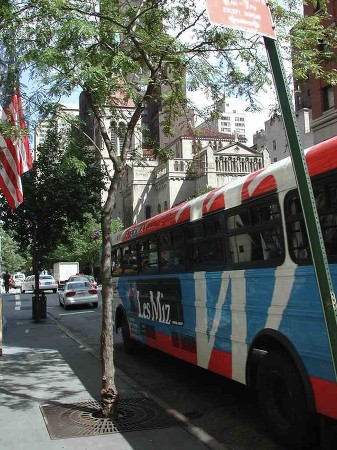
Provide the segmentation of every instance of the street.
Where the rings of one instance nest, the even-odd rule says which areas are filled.
[[[114,356],[116,366],[121,370],[146,392],[150,393],[182,414],[194,425],[230,449],[237,450],[281,450],[285,448],[274,443],[260,417],[253,393],[241,385],[147,347],[141,347],[136,354],[129,355],[125,352],[120,335],[114,335]],[[85,347],[97,355],[97,366],[91,368],[89,379],[81,380],[86,386],[93,396],[98,396],[100,387],[100,365],[98,360],[101,323],[101,297],[98,309],[93,309],[90,305],[74,307],[66,311],[59,305],[57,294],[47,293],[47,313],[60,324],[64,331],[71,335]],[[32,308],[32,293],[23,294],[11,292],[10,301],[5,302],[4,309],[5,316],[7,308],[24,309]],[[82,362],[78,361],[79,367]]]

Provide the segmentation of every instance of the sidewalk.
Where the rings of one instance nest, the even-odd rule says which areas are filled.
[[[121,400],[121,416],[115,424],[96,417],[87,405],[98,405],[101,375],[100,363],[91,352],[69,336],[49,315],[37,325],[32,319],[31,302],[24,302],[18,307],[18,295],[2,294],[6,324],[3,331],[3,355],[0,359],[0,448],[6,450],[33,450],[58,449],[73,450],[77,449],[132,450],[188,450],[225,449],[209,437],[190,426],[179,413],[171,415],[165,409],[166,405],[159,404],[144,396],[126,375],[116,370],[116,384]],[[83,436],[83,423],[85,432]]]

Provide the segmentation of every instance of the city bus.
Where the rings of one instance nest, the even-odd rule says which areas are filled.
[[[126,350],[133,351],[140,342],[255,389],[259,405],[270,430],[280,443],[295,445],[297,449],[314,439],[314,431],[323,418],[337,419],[337,385],[326,325],[291,159],[289,157],[172,208],[115,234],[112,239],[113,306],[115,332],[121,331]],[[310,175],[331,275],[335,290],[337,285],[337,136],[304,151]]]

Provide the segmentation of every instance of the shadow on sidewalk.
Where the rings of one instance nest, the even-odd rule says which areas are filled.
[[[99,399],[101,384],[101,368],[100,361],[82,348],[79,344],[64,333],[52,319],[48,317],[37,325],[31,317],[31,307],[22,310],[18,321],[7,316],[6,327],[3,333],[3,355],[1,359],[7,362],[8,369],[14,374],[16,384],[20,379],[23,384],[28,380],[35,389],[41,384],[46,390],[52,384],[56,386],[52,396],[60,399],[76,393],[67,392],[68,378],[75,375],[79,379],[90,396]],[[12,400],[21,398],[13,385]],[[25,351],[19,350],[24,347]]]

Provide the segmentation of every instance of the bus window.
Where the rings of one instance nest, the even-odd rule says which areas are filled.
[[[302,212],[300,201],[297,195],[292,195],[294,196],[288,197],[286,205],[287,229],[288,237],[288,241],[289,251],[290,255],[295,262],[300,263],[308,262],[309,260],[310,251],[304,222]]]
[[[204,225],[205,237],[207,237],[217,235],[221,235],[222,233],[222,228],[220,219],[216,218],[215,220],[208,220]]]
[[[271,260],[279,258],[282,256],[281,232],[280,227],[279,226],[274,228],[270,228],[261,231],[261,237],[263,252],[263,260]]]
[[[187,231],[188,247],[188,264],[189,270],[216,270],[224,267],[225,260],[224,259],[223,244],[221,222],[217,217],[203,222],[200,222],[188,225]]]
[[[283,241],[280,210],[278,203],[269,201],[266,203],[262,203],[251,207],[248,205],[243,206],[234,214],[228,216],[226,222],[229,241],[229,247],[233,265],[249,263],[265,262],[269,265],[278,265],[282,263],[284,251],[283,250]]]
[[[258,238],[256,242],[252,239],[250,234],[244,233],[229,237],[229,245],[230,253],[232,258],[232,262],[236,264],[236,263],[249,262],[254,260],[253,255],[262,254],[262,248],[259,249],[256,243],[260,243],[259,242]],[[262,259],[259,257],[256,259]]]
[[[315,198],[320,221],[321,228],[326,250],[326,254],[331,257],[337,257],[337,205],[336,201],[337,189],[337,185],[332,182],[329,182],[323,186],[318,186],[315,190]]]
[[[183,231],[184,230],[181,229],[161,234],[159,239],[160,245],[159,249],[160,253],[161,272],[165,273],[185,271],[185,255],[184,236]]]
[[[138,273],[137,254],[136,244],[129,244],[131,245],[126,245],[122,246],[121,267],[122,271],[122,275],[127,275],[136,274]]]
[[[313,186],[314,195],[321,228],[322,236],[324,241],[326,253],[330,261],[337,261],[337,255],[337,186],[335,182],[328,179],[315,182]],[[311,256],[308,238],[306,228],[304,222],[301,206],[297,191],[293,191],[286,199],[286,209],[287,227],[289,246],[289,251],[292,258],[297,264],[302,264],[311,263]]]
[[[142,240],[139,244],[140,264],[140,273],[157,273],[159,269],[158,263],[157,242],[153,236],[152,238]]]
[[[252,214],[252,225],[266,224],[271,221],[280,220],[280,214],[279,210],[278,205],[274,204],[268,204],[266,205],[262,205],[262,206],[251,210]]]
[[[112,250],[112,275],[114,276],[118,276],[122,275],[121,262],[121,251],[119,247],[117,247]]]
[[[233,230],[242,227],[249,226],[250,224],[250,220],[249,216],[248,211],[240,211],[240,213],[238,214],[232,215],[228,217],[227,222],[227,229],[229,230]]]
[[[313,185],[314,196],[320,223],[322,235],[324,241],[326,253],[330,261],[337,261],[337,188],[336,182],[330,179],[316,181]],[[297,191],[293,191],[286,197],[286,212],[289,252],[293,260],[298,264],[306,264],[311,263],[311,256],[308,238],[299,197]]]

